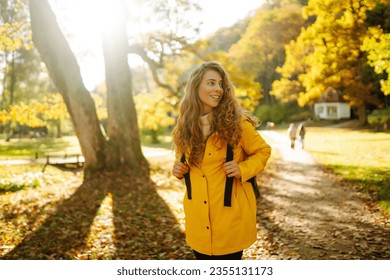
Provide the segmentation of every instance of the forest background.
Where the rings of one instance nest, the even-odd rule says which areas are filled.
[[[131,85],[139,120],[138,124],[144,134],[150,135],[155,143],[174,124],[178,105],[188,73],[193,66],[204,60],[217,60],[223,63],[231,75],[244,108],[253,112],[265,123],[272,120],[275,124],[314,119],[313,105],[330,86],[339,91],[343,99],[352,106],[352,118],[358,118],[361,124],[385,125],[388,120],[389,68],[389,1],[306,1],[268,1],[251,15],[230,27],[221,29],[205,38],[197,38],[201,19],[196,19],[196,10],[201,8],[193,1],[179,1],[168,4],[161,2],[139,4],[144,12],[137,20],[155,27],[129,39],[129,53],[143,59],[131,67]],[[69,115],[57,88],[50,78],[33,43],[27,1],[5,1],[1,2],[1,34],[0,38],[1,64],[0,127],[2,135],[6,137],[28,133],[29,129],[22,126],[46,128],[51,136],[73,133]],[[107,84],[103,82],[90,91],[94,101],[99,120],[105,127],[107,119]],[[76,52],[76,60],[82,60],[92,54]],[[383,117],[366,116],[379,108]],[[52,7],[61,8],[61,1],[52,1]],[[152,23],[146,19],[150,13],[155,15]],[[56,16],[61,26],[61,18],[65,27],[66,19]],[[144,8],[150,4],[150,11]],[[64,34],[70,36],[65,29]]]
[[[53,239],[59,252],[66,252],[79,237],[80,232],[86,237],[99,207],[111,207],[106,199],[113,200],[116,232],[119,244],[126,226],[133,225],[125,208],[150,221],[150,233],[162,211],[149,205],[149,201],[161,201],[154,191],[156,183],[150,181],[151,177],[166,175],[165,184],[175,186],[164,167],[151,166],[141,149],[142,145],[152,144],[156,147],[171,147],[170,132],[175,122],[179,104],[188,75],[194,66],[206,60],[218,60],[224,65],[233,80],[239,100],[244,108],[252,112],[262,120],[262,130],[270,121],[283,130],[290,122],[304,122],[310,127],[337,123],[318,121],[312,106],[330,88],[335,89],[343,100],[349,103],[358,130],[343,136],[319,129],[311,131],[317,145],[326,147],[328,138],[337,142],[337,154],[348,153],[347,162],[359,161],[360,168],[347,169],[344,165],[332,166],[341,173],[356,174],[355,180],[364,181],[368,189],[379,194],[383,208],[389,210],[389,183],[387,162],[390,82],[390,0],[318,0],[302,1],[294,0],[266,1],[258,10],[231,26],[204,36],[198,32],[203,20],[197,14],[201,9],[197,1],[188,0],[156,1],[99,1],[89,9],[80,9],[80,13],[93,14],[102,23],[95,27],[102,39],[95,44],[103,57],[104,81],[96,86],[88,86],[80,68],[84,60],[93,59],[95,54],[78,47],[67,23],[71,15],[63,9],[69,1],[51,0],[0,0],[0,126],[1,156],[12,157],[21,152],[15,146],[24,145],[29,152],[37,152],[34,144],[62,147],[77,146],[85,159],[82,173],[74,176],[65,172],[60,174],[49,168],[44,175],[59,200],[69,196],[58,209],[60,215],[54,215],[43,206],[56,203],[34,198],[20,204],[10,199],[3,207],[17,208],[14,227],[7,225],[11,231],[7,252],[22,240],[27,232],[16,234],[25,228],[34,231],[44,220],[30,218],[46,211],[51,218],[37,232],[37,238],[56,231],[58,224],[70,222],[62,227],[71,231],[73,237]],[[39,171],[39,176],[17,178],[16,173],[29,174],[43,167],[26,165],[18,168],[0,168],[3,173],[11,172],[12,183],[0,179],[0,191],[5,199],[26,186],[40,187],[43,172]],[[20,245],[20,259],[37,243],[33,237]],[[73,213],[68,220],[62,218],[62,209],[77,209],[65,213]],[[94,27],[91,22],[81,22],[75,28]],[[133,200],[123,200],[123,193],[134,194]],[[47,248],[40,248],[43,257],[49,255]],[[65,143],[70,135],[77,143]],[[325,151],[321,153],[335,159],[334,155]],[[32,207],[28,206],[28,201],[39,203]],[[128,256],[127,251],[118,257]],[[133,253],[135,248],[125,248]],[[160,209],[166,209],[162,201]],[[145,215],[150,210],[154,215]],[[368,162],[367,155],[373,158]]]

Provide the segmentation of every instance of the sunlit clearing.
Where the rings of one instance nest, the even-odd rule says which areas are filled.
[[[113,209],[113,204],[112,195],[110,192],[103,200],[91,227],[90,233],[86,241],[86,246],[82,250],[78,251],[74,257],[77,259],[113,259],[116,251],[115,242],[115,236],[114,231],[115,229],[113,221],[114,217],[112,209]]]

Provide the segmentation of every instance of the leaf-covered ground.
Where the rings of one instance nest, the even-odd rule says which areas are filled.
[[[359,187],[345,182],[329,171],[320,166],[303,163],[290,163],[279,159],[274,161],[267,173],[269,175],[262,189],[262,198],[259,202],[258,209],[258,241],[246,251],[246,259],[294,259],[317,260],[325,259],[342,260],[367,259],[367,260],[390,259],[390,217],[381,211],[371,197],[361,192]]]
[[[168,184],[165,179],[163,187],[157,175],[153,175],[154,181],[147,179],[136,179],[135,175],[130,172],[126,174],[116,172],[82,182],[82,174],[67,173],[63,177],[63,181],[49,184],[34,188],[26,188],[19,191],[0,194],[0,255],[5,259],[192,259],[192,253],[185,243],[184,236],[180,222],[180,209],[175,209],[177,193],[181,192],[175,184]],[[167,192],[173,195],[165,195],[167,202],[162,198]],[[46,172],[41,176],[50,176]],[[161,190],[162,196],[158,195]]]
[[[0,258],[5,259],[194,259],[191,250],[186,244],[184,239],[182,198],[184,193],[184,184],[170,176],[171,158],[167,157],[152,162],[151,178],[137,179],[134,174],[113,172],[82,182],[82,173],[62,172],[50,166],[42,175],[39,168],[30,167],[29,171],[42,182],[35,188],[27,187],[18,191],[0,193]],[[298,164],[279,159],[273,160],[261,177],[262,196],[258,204],[258,241],[244,252],[244,259],[390,259],[390,221],[371,203],[370,198],[357,190],[357,186],[347,184],[328,171],[317,165],[307,164],[303,158]]]

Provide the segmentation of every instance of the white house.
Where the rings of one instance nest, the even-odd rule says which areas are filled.
[[[329,119],[331,120],[348,119],[351,117],[351,111],[350,107],[348,103],[342,101],[342,96],[340,92],[331,87],[329,87],[320,98],[317,103],[314,104],[314,109],[315,117],[319,119]]]
[[[349,119],[351,116],[350,106],[346,103],[340,102],[325,102],[321,103],[316,103],[314,104],[314,108],[315,116],[320,119],[329,119],[333,120],[344,119]]]

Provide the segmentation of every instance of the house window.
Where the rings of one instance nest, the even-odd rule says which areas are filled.
[[[337,110],[337,106],[328,106],[327,109],[327,116],[332,118],[336,118],[338,117]]]

